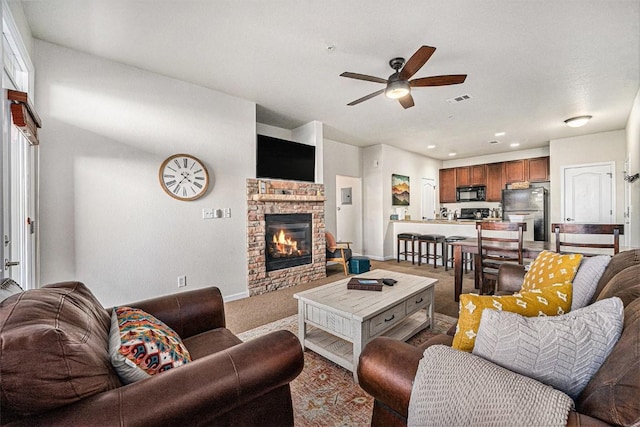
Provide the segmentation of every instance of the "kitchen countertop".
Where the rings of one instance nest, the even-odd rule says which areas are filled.
[[[391,222],[396,223],[403,223],[426,224],[449,224],[456,225],[454,224],[465,225],[472,225],[476,223],[476,220],[453,220],[436,219],[432,220],[391,220]],[[503,221],[499,218],[486,218],[482,221]]]

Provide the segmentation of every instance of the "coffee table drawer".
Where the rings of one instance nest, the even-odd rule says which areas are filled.
[[[419,308],[425,306],[431,302],[431,294],[432,294],[430,290],[427,290],[411,298],[406,301],[406,313],[410,313]]]
[[[369,328],[370,336],[373,337],[388,328],[403,320],[406,312],[405,309],[405,303],[403,302],[377,315],[371,319]]]

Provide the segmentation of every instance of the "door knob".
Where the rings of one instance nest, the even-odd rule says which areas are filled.
[[[12,262],[7,259],[5,259],[5,269],[7,269],[11,267],[19,265],[19,262],[17,261]]]
[[[566,218],[565,220],[569,222],[572,221],[574,221],[574,219],[572,218]]]

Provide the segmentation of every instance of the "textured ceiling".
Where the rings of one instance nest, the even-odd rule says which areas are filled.
[[[387,144],[440,159],[449,159],[448,152],[458,152],[458,158],[510,151],[510,143],[520,143],[518,150],[548,145],[548,140],[624,128],[640,82],[640,1],[501,0],[488,1],[375,0],[173,0],[29,0],[22,3],[34,37],[233,95],[257,103],[258,122],[291,129],[313,120],[323,122],[325,138],[361,146]],[[443,74],[469,74],[465,83],[456,86],[413,88],[415,107],[405,110],[396,102],[379,96],[351,108],[345,104],[384,87],[380,84],[339,77],[343,70],[387,78],[392,72],[387,61],[398,56],[409,58],[421,44],[437,47],[436,52],[414,78]],[[562,120],[582,114],[594,115],[590,123],[581,129],[566,128]],[[450,105],[446,99],[468,94],[471,99]],[[495,132],[507,132],[496,138]]]

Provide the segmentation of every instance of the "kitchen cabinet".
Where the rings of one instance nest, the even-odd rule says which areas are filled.
[[[549,181],[549,156],[545,157],[533,158],[527,159],[528,163],[528,181],[533,182],[544,182]]]
[[[456,186],[467,186],[471,185],[470,167],[456,167],[455,170],[456,182]]]
[[[470,171],[471,185],[486,185],[486,167],[485,163],[480,165],[476,165],[470,166]]]
[[[449,203],[456,202],[456,187],[486,185],[486,202],[501,202],[501,192],[508,184],[525,181],[534,182],[548,182],[550,177],[549,168],[549,156],[542,157],[461,167],[444,169],[440,169],[440,203]]]
[[[482,164],[480,165],[475,165],[471,166],[459,167],[455,168],[456,172],[456,187],[469,186],[486,185],[485,169],[486,165]]]
[[[439,185],[440,203],[449,203],[456,202],[456,168],[451,168],[447,169],[440,169],[439,174]]]
[[[504,183],[509,184],[515,182],[527,181],[532,182],[545,182],[549,181],[549,156],[543,157],[526,159],[504,162]]]
[[[517,160],[504,162],[504,184],[509,184],[515,182],[519,182],[526,181],[527,176],[526,169],[527,164],[525,160],[521,159],[522,160]]]
[[[501,192],[504,187],[503,176],[503,163],[493,163],[486,165],[486,201],[491,202],[500,202],[502,194]]]

